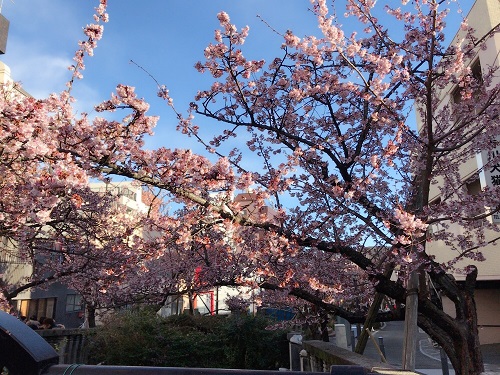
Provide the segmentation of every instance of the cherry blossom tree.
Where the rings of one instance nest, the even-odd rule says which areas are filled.
[[[1,110],[9,115],[4,138],[36,161],[33,181],[9,184],[33,193],[29,186],[47,172],[51,189],[44,190],[30,207],[38,208],[4,221],[13,228],[28,220],[47,218],[64,194],[47,193],[68,187],[68,180],[123,176],[168,193],[186,210],[181,217],[164,213],[150,218],[160,235],[139,247],[143,254],[151,253],[136,284],[153,293],[152,286],[172,286],[177,274],[188,280],[195,264],[201,266],[204,285],[243,285],[265,288],[274,298],[304,301],[354,322],[363,321],[373,295],[385,296],[399,303],[405,303],[410,275],[419,274],[421,282],[418,292],[418,325],[446,350],[457,374],[479,374],[483,369],[478,337],[474,292],[477,268],[468,266],[466,281],[460,284],[451,276],[458,258],[482,259],[486,231],[497,233],[498,227],[488,218],[497,211],[500,188],[487,188],[473,196],[464,194],[459,166],[481,151],[495,150],[498,134],[498,72],[496,66],[483,66],[481,78],[468,65],[477,52],[497,30],[480,37],[463,21],[463,44],[448,47],[444,32],[448,1],[402,1],[399,8],[377,6],[373,1],[345,0],[345,18],[355,26],[348,35],[337,17],[331,16],[325,0],[313,0],[312,13],[317,17],[320,36],[299,37],[291,31],[284,32],[280,53],[273,61],[248,60],[241,49],[250,29],[233,26],[226,12],[218,13],[221,28],[215,32],[215,42],[205,49],[205,60],[195,65],[198,70],[215,78],[212,87],[199,91],[186,117],[179,113],[179,130],[203,142],[210,154],[207,158],[182,149],[160,148],[153,150],[144,149],[144,136],[151,135],[158,118],[147,115],[148,105],[128,86],[120,84],[111,99],[95,107],[102,117],[74,116],[71,107],[71,91],[42,100],[27,99],[20,103],[5,96]],[[91,54],[103,28],[92,25],[85,29],[88,39],[77,53],[70,88],[82,73],[84,55]],[[439,264],[425,247],[429,241],[443,241],[457,250],[458,257]],[[205,142],[194,119],[195,114],[212,120],[219,127],[213,139]],[[455,306],[455,315],[446,314],[435,301],[434,290],[449,298]],[[249,206],[233,199],[235,193],[253,188],[251,216]],[[460,233],[448,230],[429,237],[429,224],[463,227]],[[15,139],[25,124],[37,128],[29,133],[24,147],[16,146]],[[442,102],[442,92],[450,86],[459,86],[457,101]],[[437,181],[442,201],[429,203],[431,187]],[[102,274],[97,279],[106,291],[118,285]],[[107,20],[105,0],[100,1],[95,20]],[[45,137],[46,153],[27,147]],[[231,141],[238,136],[248,148],[231,150]],[[272,203],[276,210],[272,219],[263,214],[263,208]],[[157,93],[173,106],[166,86]],[[127,113],[122,120],[108,119],[120,109]],[[399,311],[392,311],[379,318],[400,319]],[[169,267],[168,280],[160,280],[162,267]],[[489,165],[498,165],[498,156],[492,154]],[[20,162],[12,171],[28,168]],[[107,276],[119,271],[110,266]],[[419,118],[419,130],[414,124],[414,116]],[[9,154],[15,164],[18,153]],[[117,258],[116,268],[126,260]],[[397,279],[390,277],[397,270]]]
[[[72,146],[63,140],[67,138],[63,133],[72,132],[72,114],[70,90],[83,67],[81,57],[86,54],[90,54],[100,36],[101,26],[91,25],[86,28],[87,42],[81,42],[72,71],[72,77],[67,91],[41,100],[28,96],[16,83],[2,85],[0,99],[1,114],[0,125],[0,167],[2,171],[0,209],[1,222],[0,227],[2,261],[13,266],[0,269],[1,304],[4,309],[8,310],[13,299],[25,290],[35,287],[44,287],[53,282],[61,282],[76,288],[88,280],[87,275],[100,275],[99,290],[104,291],[104,275],[115,275],[115,281],[154,255],[153,251],[141,252],[143,240],[139,235],[146,224],[147,217],[139,213],[129,214],[125,208],[117,204],[116,197],[91,191],[88,185],[89,175],[79,159],[73,158],[70,151]],[[31,270],[31,274],[12,276],[12,268],[20,269],[21,265],[27,265]],[[107,21],[103,3],[97,10],[96,20]],[[56,135],[61,130],[61,139]]]
[[[302,250],[313,260],[316,253],[337,254],[357,265],[373,283],[374,290],[403,303],[409,275],[417,271],[423,280],[418,297],[418,324],[445,349],[458,374],[480,373],[483,367],[479,345],[473,292],[477,269],[471,265],[464,284],[457,283],[449,273],[458,258],[482,259],[481,248],[486,246],[484,231],[498,232],[498,227],[486,219],[498,210],[498,188],[487,188],[473,196],[464,194],[459,166],[476,155],[479,150],[494,150],[498,134],[498,66],[483,66],[481,78],[467,66],[478,51],[494,33],[478,36],[464,22],[461,26],[465,35],[462,46],[444,44],[445,19],[448,11],[440,1],[403,2],[400,8],[385,7],[391,28],[384,26],[375,15],[375,2],[347,1],[346,14],[350,22],[359,21],[357,31],[346,35],[324,1],[312,1],[322,37],[298,37],[288,30],[283,36],[282,54],[267,65],[263,61],[247,60],[240,49],[249,31],[246,27],[239,32],[223,11],[218,16],[222,29],[215,32],[215,42],[205,49],[206,60],[197,64],[197,70],[214,76],[215,82],[208,90],[200,91],[191,107],[192,113],[214,119],[224,130],[206,145],[216,153],[228,141],[246,132],[247,147],[263,160],[261,170],[249,169],[240,150],[231,151],[227,158],[242,175],[252,172],[252,178],[266,197],[275,197],[282,225],[269,226],[269,230],[289,243],[282,255],[294,276],[278,279],[292,292],[297,279],[305,276],[311,289],[321,293],[323,304],[335,293],[335,287],[351,285],[342,271],[332,272],[320,283],[303,263],[291,266]],[[467,235],[445,230],[432,240],[443,240],[458,251],[458,257],[445,264],[438,264],[426,250],[428,224],[439,222],[446,226],[459,224]],[[427,280],[454,303],[456,316],[450,317],[433,302]],[[442,102],[442,91],[451,86],[460,87],[460,101]],[[429,206],[431,183],[444,180],[440,188],[442,201]],[[198,131],[191,121],[184,121],[182,130],[197,137]],[[279,194],[287,194],[298,202],[295,208],[288,208]],[[415,108],[422,124],[419,130],[411,125]],[[398,268],[400,277],[398,281],[391,281],[388,271]],[[272,254],[280,254],[279,247],[271,246]],[[335,312],[352,320],[349,312]],[[496,157],[490,157],[490,166],[497,163]],[[271,280],[277,272],[267,272]]]
[[[22,292],[33,287],[45,287],[54,282],[60,282],[72,287],[78,286],[81,282],[89,282],[88,275],[100,276],[100,282],[95,284],[101,291],[105,291],[103,275],[115,275],[114,282],[127,271],[135,270],[140,263],[151,257],[153,253],[141,251],[142,239],[139,234],[142,230],[141,217],[125,212],[125,208],[118,206],[115,197],[101,195],[91,191],[82,189],[73,191],[67,199],[63,197],[59,200],[58,205],[50,210],[50,216],[43,221],[33,222],[31,220],[17,227],[15,231],[8,229],[3,234],[2,260],[14,264],[14,269],[20,269],[21,265],[31,266],[31,273],[17,279],[7,278],[2,281],[2,294],[7,301],[11,301]],[[6,274],[12,269],[7,268]],[[10,285],[7,279],[11,279]]]
[[[366,273],[375,290],[399,302],[405,302],[409,274],[418,271],[423,282],[418,295],[418,324],[445,349],[458,374],[480,373],[483,368],[477,333],[477,320],[473,294],[477,268],[468,266],[466,283],[457,283],[450,274],[457,259],[465,257],[480,261],[485,230],[496,232],[499,228],[486,219],[497,211],[498,188],[486,188],[473,197],[462,193],[463,182],[458,167],[481,151],[496,148],[498,105],[497,67],[483,67],[481,79],[467,65],[492,34],[478,37],[464,22],[461,27],[466,34],[463,45],[447,47],[444,43],[445,18],[449,9],[442,9],[443,2],[403,2],[404,8],[385,7],[389,17],[405,25],[384,27],[373,14],[374,3],[347,1],[346,15],[360,23],[359,31],[346,36],[335,17],[330,17],[325,1],[313,2],[322,36],[299,38],[290,31],[285,33],[281,56],[270,62],[246,60],[241,49],[249,28],[238,31],[224,12],[220,13],[221,30],[215,32],[215,42],[205,49],[206,60],[197,64],[198,71],[212,75],[216,81],[209,90],[199,91],[190,113],[214,119],[223,129],[207,146],[210,151],[223,154],[224,144],[234,138],[243,136],[249,149],[263,160],[261,169],[247,167],[241,150],[231,150],[225,159],[248,182],[255,181],[262,199],[275,197],[280,225],[258,220],[248,220],[230,203],[224,206],[213,203],[222,217],[242,226],[259,227],[268,231],[267,240],[249,246],[248,250],[261,266],[261,276],[272,282],[260,284],[269,288],[280,288],[353,320],[352,313],[331,307],[338,290],[350,285],[347,272],[332,268],[332,260],[347,259]],[[440,265],[426,250],[428,224],[438,222],[446,226],[459,224],[468,235],[445,230],[432,240],[443,240],[458,251],[458,257]],[[321,282],[300,260],[300,254],[310,261],[330,254],[330,269]],[[455,304],[455,317],[445,314],[433,300],[427,279]],[[440,92],[451,85],[460,87],[460,101],[443,104]],[[443,201],[429,206],[431,183],[444,180],[440,188]],[[190,118],[180,122],[180,130],[197,137],[199,131]],[[415,107],[423,125],[419,131],[411,126]],[[189,197],[192,191],[164,186],[182,196]],[[298,203],[297,207],[288,208],[281,193]],[[397,281],[390,280],[390,270],[398,268],[400,277]],[[491,157],[488,163],[496,165],[497,157]],[[198,203],[208,205],[212,202],[197,199]],[[307,289],[297,281],[306,279]]]

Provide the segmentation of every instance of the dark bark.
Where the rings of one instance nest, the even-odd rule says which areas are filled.
[[[52,275],[46,276],[40,279],[37,279],[17,287],[9,291],[6,285],[2,287],[4,296],[9,303],[22,292],[27,290],[33,288],[40,286],[45,286],[62,278],[76,273],[77,272],[73,270],[69,270],[71,271],[62,272],[56,275]]]
[[[484,367],[479,340],[477,322],[477,312],[474,300],[474,291],[478,268],[472,267],[464,283],[458,283],[448,275],[443,275],[435,280],[441,292],[454,303],[455,311],[455,318],[450,316],[428,298],[419,297],[419,309],[418,324],[425,331],[444,349],[450,360],[457,375],[476,375],[484,372]]]
[[[370,330],[375,322],[376,316],[377,318],[377,313],[383,300],[384,295],[380,293],[376,293],[374,300],[371,305],[361,331],[359,334],[358,341],[356,344],[355,351],[356,353],[363,354],[367,344],[369,336],[367,330]]]
[[[322,313],[321,316],[321,322],[320,326],[321,332],[321,340],[325,342],[329,342],[329,338],[328,327],[329,318],[327,313]]]
[[[87,319],[88,327],[91,328],[95,328],[96,326],[96,310],[94,306],[88,305],[87,306]]]

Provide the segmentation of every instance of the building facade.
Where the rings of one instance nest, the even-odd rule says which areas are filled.
[[[486,230],[485,235],[485,242],[492,242],[481,250],[486,260],[482,261],[475,261],[465,257],[458,261],[455,265],[457,270],[473,263],[478,269],[478,275],[475,296],[477,307],[480,340],[481,344],[495,343],[500,342],[500,267],[500,243],[495,243],[493,239],[499,237],[497,232]],[[489,152],[481,152],[466,162],[459,165],[459,171],[464,191],[467,195],[474,195],[488,187],[500,185],[500,166],[487,165],[489,156]],[[475,30],[475,36],[479,38],[487,34],[500,23],[500,2],[496,0],[476,0],[467,17],[468,22]],[[500,36],[497,32],[493,37],[487,40],[485,49],[478,48],[474,57],[467,62],[473,76],[480,80],[484,73],[491,67],[499,68]],[[434,235],[443,230],[451,231],[457,234],[466,234],[460,226],[452,224],[446,229],[441,224],[434,224],[429,228],[430,234],[426,249],[430,254],[435,255],[436,261],[445,263],[457,256],[457,252],[453,250],[444,241],[434,240]],[[455,85],[451,84],[440,92],[441,105],[456,103],[460,100],[460,88]],[[440,188],[443,184],[443,180],[439,180],[431,188],[429,204],[441,202]],[[444,309],[453,315],[453,305],[445,299],[443,301]],[[500,224],[500,216],[498,212],[487,219],[494,224]],[[456,271],[453,276],[459,281],[465,281],[465,273]],[[463,31],[459,31],[453,40],[453,44],[461,43]],[[500,78],[497,73],[496,82],[491,82],[492,86],[499,82]],[[493,152],[500,153],[500,146]],[[419,129],[423,125],[419,122]]]
[[[85,320],[85,306],[81,295],[64,284],[59,282],[53,282],[41,288],[33,287],[19,293],[14,299],[19,314],[28,317],[35,316],[39,319],[43,317],[51,318],[68,328],[75,328],[83,325]],[[18,255],[16,244],[7,238],[2,238],[0,252],[0,271],[4,283],[12,286],[21,285],[29,279],[38,262],[45,262],[43,258],[35,255],[35,259],[21,259]],[[119,182],[115,183],[91,183],[90,187],[92,191],[100,193],[110,193],[116,196],[117,204],[127,207],[127,210],[145,212],[149,207],[143,200],[144,191],[141,187],[128,182]],[[54,248],[55,254],[58,248]]]

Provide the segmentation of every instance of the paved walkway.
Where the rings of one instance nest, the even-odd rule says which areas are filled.
[[[480,346],[483,354],[483,359],[486,373],[500,373],[500,344],[488,344]],[[425,355],[440,362],[440,353],[439,349],[434,347],[429,339],[424,340],[420,340],[419,345],[420,352]],[[433,375],[442,374],[442,369],[423,369],[417,371],[427,375]],[[451,363],[449,363],[449,371],[450,375],[455,374],[451,366]]]
[[[419,338],[417,350],[421,353],[417,357],[417,367],[416,372],[427,375],[442,375],[440,350],[432,345],[432,341],[429,338],[423,331],[419,329]],[[394,322],[387,325],[383,324],[381,329],[372,333],[373,337],[385,336],[386,350],[391,350],[392,356],[392,360],[388,357],[389,362],[396,366],[401,363],[399,358],[401,354],[398,348],[394,347],[394,340],[398,346],[402,335],[402,331]],[[485,374],[495,374],[500,375],[500,344],[489,344],[481,346],[485,370]],[[370,339],[365,350],[365,355],[379,357],[378,353],[373,350],[372,347],[370,351]],[[449,374],[454,375],[455,373],[449,361]],[[398,352],[395,360],[393,352]],[[391,344],[392,340],[392,346],[388,348],[386,344]]]

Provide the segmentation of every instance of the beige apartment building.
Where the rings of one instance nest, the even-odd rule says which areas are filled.
[[[475,262],[467,258],[458,262],[457,269],[472,264],[478,267],[478,279],[475,297],[477,306],[480,340],[481,344],[495,343],[500,342],[500,242],[489,245],[481,251],[487,260]],[[468,194],[473,194],[489,186],[500,186],[500,165],[482,167],[487,165],[488,157],[488,152],[482,152],[459,166],[461,179]],[[484,36],[500,23],[500,0],[476,0],[467,17],[469,24],[476,29],[476,37]],[[482,74],[490,66],[500,66],[500,34],[496,33],[494,37],[487,40],[487,48],[483,50],[478,48],[476,55],[472,58],[469,64],[474,75]],[[429,253],[435,255],[438,262],[446,262],[458,255],[442,241],[433,240],[431,235],[427,248]],[[442,104],[457,102],[458,87],[451,85],[441,92]],[[437,185],[432,186],[429,203],[440,201],[439,191],[440,180]],[[452,224],[447,230],[457,234],[461,234],[462,228]],[[486,242],[498,237],[499,233],[490,231],[486,236]],[[453,305],[444,299],[443,304],[445,309],[453,314]],[[500,224],[500,215],[498,213],[489,218],[490,222]],[[432,225],[430,229],[431,233],[445,230],[439,225]],[[457,280],[461,281],[465,280],[465,275],[457,271],[454,275]],[[461,30],[455,37],[452,43],[459,43],[462,37]],[[496,81],[492,84],[498,83],[500,78],[497,72]],[[494,150],[494,153],[500,153],[500,147]]]

